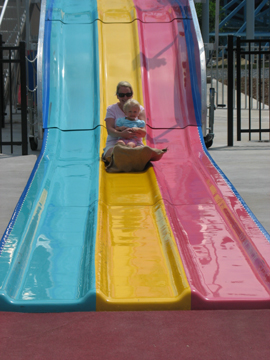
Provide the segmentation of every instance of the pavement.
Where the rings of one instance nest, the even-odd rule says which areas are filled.
[[[25,314],[0,312],[0,360],[11,359],[108,359],[206,359],[270,359],[270,310],[224,311],[186,311],[85,313],[39,314]],[[234,147],[227,147],[227,109],[216,109],[214,115],[214,142],[209,151],[210,155],[226,175],[265,229],[270,233],[270,145],[268,132],[259,142],[258,134],[253,134],[251,142],[245,134],[240,142],[236,142],[236,120],[234,128]],[[8,147],[4,147],[0,159],[1,168],[0,177],[0,237],[3,234],[26,183],[40,151],[32,151],[29,147],[29,155],[21,156],[21,147],[15,147],[13,156]],[[269,128],[269,110],[262,110],[263,126]],[[246,127],[248,115],[246,110],[241,113]],[[258,112],[254,111],[251,118],[256,122]],[[3,131],[3,136],[8,136],[8,125]],[[14,128],[19,130],[19,122]]]
[[[24,189],[36,161],[39,155],[39,151],[32,151],[29,143],[28,146],[28,155],[22,157],[22,147],[17,145],[13,145],[13,151],[11,152],[11,145],[4,145],[0,154],[0,230],[0,238],[2,238],[17,203]],[[13,116],[13,137],[14,141],[21,141],[21,133],[20,112],[16,112],[13,108],[14,113]],[[10,141],[10,132],[9,109],[7,109],[7,114],[4,128],[2,128],[2,141]],[[38,148],[40,151],[41,141]]]
[[[228,147],[227,133],[227,109],[218,109],[214,110],[214,139],[213,144],[209,150],[210,155],[231,182],[256,217],[269,234],[270,232],[270,137],[270,133],[262,133],[261,140],[259,140],[259,133],[253,133],[249,141],[249,135],[245,133],[241,135],[241,141],[237,141],[236,110],[234,112],[234,138],[232,147]],[[266,105],[262,113],[262,128],[270,129],[270,114],[269,109]],[[257,102],[253,100],[253,109],[251,113],[252,128],[258,128],[259,114],[258,110],[256,110]],[[248,128],[248,119],[249,117],[248,110],[241,110],[242,128]],[[222,98],[221,86],[219,83],[218,101],[219,105],[223,103]],[[242,95],[242,104],[245,104],[245,97]],[[227,88],[225,85],[225,100],[227,95]]]

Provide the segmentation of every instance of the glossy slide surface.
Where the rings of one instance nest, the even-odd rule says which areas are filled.
[[[160,14],[162,7],[156,1],[144,3],[140,0],[134,1],[140,9],[139,33],[141,50],[143,86],[149,129],[146,142],[153,147],[169,147],[169,152],[161,160],[153,165],[160,190],[184,266],[191,290],[191,309],[238,308],[257,308],[270,307],[270,248],[269,237],[265,231],[255,223],[249,211],[234,189],[211,160],[205,147],[201,131],[200,102],[199,56],[194,27],[186,7],[186,17],[174,16],[170,22],[160,22]],[[168,6],[175,2],[167,1]]]
[[[176,245],[153,169],[141,173],[119,174],[109,174],[105,172],[104,165],[100,165],[100,204],[98,216],[98,226],[96,244],[96,266],[97,310],[182,309],[190,309],[190,291]],[[140,53],[137,25],[138,21],[133,21],[136,12],[132,1],[126,1],[124,7],[122,1],[102,1],[98,1],[98,9],[100,18],[99,27],[100,75],[101,97],[103,101],[100,114],[101,124],[105,124],[106,107],[117,100],[115,96],[116,84],[123,79],[134,85],[134,97],[142,104]],[[106,130],[103,126],[101,148],[105,146]]]
[[[201,87],[199,55],[196,34],[188,0],[47,0],[44,46],[43,91],[44,141],[42,151],[0,245],[0,310],[40,312],[59,311],[188,309],[270,308],[270,247],[269,236],[257,222],[233,187],[211,159],[204,146],[201,128]],[[147,119],[147,133],[146,142],[149,146],[169,149],[162,159],[142,173],[107,174],[100,158],[106,139],[105,118],[107,106],[116,102],[115,92],[117,83],[122,80],[128,81],[133,85],[134,97],[145,107]]]
[[[97,23],[92,21],[84,22],[78,14],[69,14],[74,1],[56,1],[47,1],[44,44],[43,85],[44,140],[42,151],[8,228],[1,243],[0,272],[0,309],[16,311],[38,311],[42,312],[59,311],[96,310],[95,276],[95,246],[98,200],[98,187],[100,134],[99,119],[98,44]],[[88,7],[92,8],[93,20],[97,17],[96,2],[87,1]],[[83,12],[85,8],[76,2],[76,11]],[[59,15],[64,16],[67,11],[69,21],[63,22]]]

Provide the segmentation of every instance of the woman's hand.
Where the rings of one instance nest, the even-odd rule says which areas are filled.
[[[137,137],[138,137],[142,138],[146,136],[146,131],[145,127],[141,128],[135,127],[131,129],[132,131],[136,136]]]
[[[122,132],[124,130],[128,128],[124,126],[116,126],[115,128],[117,131],[121,131]]]
[[[127,139],[132,139],[136,136],[135,135],[131,130],[132,129],[126,128],[126,129],[122,131],[118,131],[115,127],[115,119],[111,118],[107,118],[106,121],[106,126],[108,134],[113,137],[121,137]]]
[[[133,129],[127,128],[124,130],[120,132],[122,133],[120,133],[122,138],[129,139],[134,139],[136,137],[136,133],[131,130]]]

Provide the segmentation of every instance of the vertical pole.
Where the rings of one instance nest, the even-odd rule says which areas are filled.
[[[20,42],[19,49],[20,57],[20,61],[21,83],[21,114],[22,120],[21,118],[22,124],[22,155],[28,155],[28,145],[27,124],[27,104],[26,83],[26,69],[25,48],[25,42]]]
[[[209,118],[209,132],[210,134],[214,134],[214,111],[215,109],[214,104],[215,90],[214,88],[210,88],[210,101]]]
[[[218,104],[218,65],[219,47],[219,0],[216,0],[215,21],[215,42],[216,60],[216,104]]]
[[[203,42],[206,44],[210,43],[209,42],[209,0],[207,0],[203,3],[202,4],[202,30]],[[206,60],[208,60],[209,56],[209,50],[206,49]]]
[[[11,61],[12,57],[11,50],[9,50],[9,100],[10,118],[10,134],[11,150],[11,154],[13,154],[13,118],[12,101],[12,72]]]
[[[253,0],[247,0],[246,3],[246,39],[250,39],[248,40],[254,39],[255,20],[255,14],[254,16],[255,10],[255,1]]]
[[[250,133],[251,127],[251,81],[253,87],[253,78],[251,78],[251,53],[250,55],[251,49],[251,42],[249,42],[249,142],[251,139],[251,131]],[[253,64],[252,62],[252,66],[253,68]],[[253,73],[252,71],[252,75],[253,77]]]
[[[260,142],[261,140],[261,105],[262,99],[261,88],[262,84],[261,77],[261,46],[261,42],[259,42],[259,54],[258,58],[259,64],[259,130],[260,128],[259,137]]]
[[[237,37],[237,141],[241,141],[241,38],[239,37]]]
[[[3,48],[2,50],[3,45],[2,38],[2,34],[0,34],[0,125],[1,129],[5,127],[5,111],[4,106],[5,108],[4,100],[4,96],[3,71]],[[2,134],[2,129],[1,132]]]
[[[233,36],[229,34],[228,39],[228,81],[227,102],[228,106],[227,113],[227,145],[229,146],[233,146],[233,67],[234,69],[233,62]]]
[[[4,122],[4,103],[3,98],[4,100],[3,87],[3,70],[2,57],[3,59],[2,52],[2,36],[0,33],[0,153],[2,153],[2,129]]]
[[[26,27],[26,47],[27,51],[29,50],[30,34],[30,29],[31,25],[30,20],[30,15],[29,11],[30,5],[30,0],[26,0],[25,4],[26,18],[26,23],[25,21]]]
[[[216,0],[216,4],[215,17],[215,47],[217,52],[218,52],[219,40],[219,9],[220,3],[219,5],[219,0]]]
[[[20,32],[20,4],[19,0],[16,0],[16,4],[17,16],[17,22],[18,32]]]

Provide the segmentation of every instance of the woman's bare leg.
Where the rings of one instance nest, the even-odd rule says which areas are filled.
[[[107,160],[108,157],[111,157],[113,151],[113,147],[109,149],[108,149],[104,155],[104,156]]]

